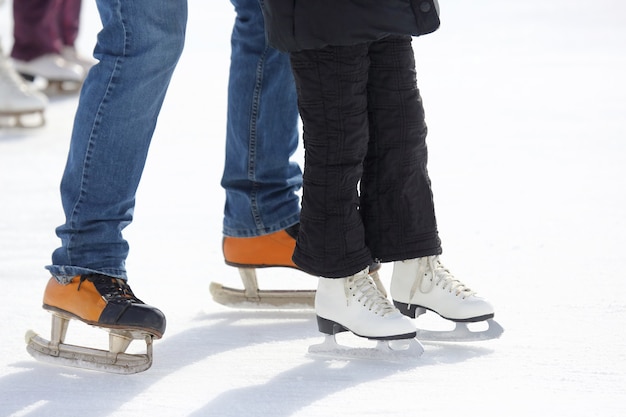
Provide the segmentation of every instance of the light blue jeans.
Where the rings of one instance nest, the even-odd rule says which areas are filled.
[[[266,42],[263,18],[259,0],[231,0],[237,14],[232,35],[230,76],[228,90],[228,108],[225,167],[221,183],[226,193],[223,226],[224,236],[251,237],[274,232],[288,227],[298,222],[300,205],[297,193],[302,184],[302,173],[298,164],[290,160],[298,145],[298,123],[297,96],[288,56],[270,47]]]
[[[128,245],[122,236],[122,230],[132,221],[136,192],[144,167],[148,150],[155,126],[170,80],[183,48],[187,18],[187,0],[96,0],[104,29],[99,33],[94,55],[100,61],[90,71],[82,89],[75,118],[69,153],[61,184],[61,196],[66,222],[56,230],[63,245],[53,252],[52,265],[47,267],[60,283],[68,282],[75,275],[95,272],[126,279],[125,261],[128,253]]]

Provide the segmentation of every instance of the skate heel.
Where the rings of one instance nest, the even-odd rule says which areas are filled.
[[[299,224],[297,224],[286,229],[271,233],[253,237],[236,237],[224,236],[222,243],[222,249],[225,261],[227,265],[243,268],[287,267],[299,269],[292,260],[292,257],[295,247]]]
[[[342,332],[349,331],[345,327],[333,321],[317,316],[318,329],[322,333],[329,335],[333,335]]]
[[[422,307],[415,305],[394,301],[393,304],[402,314],[411,318],[416,318],[422,314],[426,313],[426,309]]]
[[[58,313],[52,313],[51,326],[51,345],[56,347],[57,349],[60,344],[64,343],[69,325],[70,319],[69,317]]]

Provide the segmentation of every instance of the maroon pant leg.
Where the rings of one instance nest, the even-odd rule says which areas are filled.
[[[49,53],[60,53],[63,44],[62,43],[59,32],[58,16],[62,0],[14,0],[13,4],[14,24],[14,43],[11,56],[16,59],[28,61]]]
[[[82,0],[62,0],[59,15],[59,29],[61,40],[64,46],[74,46],[79,30],[79,24]]]

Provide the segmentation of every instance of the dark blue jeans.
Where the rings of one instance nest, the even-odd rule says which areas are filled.
[[[170,80],[183,48],[187,16],[187,0],[96,0],[103,25],[93,55],[100,61],[90,71],[83,86],[75,118],[69,153],[61,184],[61,197],[66,220],[56,231],[63,245],[54,251],[49,269],[60,283],[68,282],[75,275],[95,272],[126,279],[125,261],[128,254],[128,245],[122,236],[122,230],[132,221],[136,192],[144,167],[150,143],[156,123]]]
[[[264,23],[259,0],[231,0],[237,14],[231,38],[231,61],[228,92],[228,107],[225,166],[221,183],[226,194],[223,224],[223,235],[238,237],[251,237],[270,233],[287,228],[299,221],[300,200],[296,192],[300,190],[302,181],[300,165],[290,159],[298,147],[298,116],[296,91],[287,54],[278,51],[267,44]]]

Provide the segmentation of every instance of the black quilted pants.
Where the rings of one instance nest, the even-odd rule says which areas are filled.
[[[410,37],[391,36],[379,41],[347,47],[329,47],[291,53],[291,60],[298,93],[300,114],[303,122],[305,154],[301,224],[293,260],[302,269],[314,275],[332,278],[349,276],[365,268],[375,259],[385,262],[438,254],[441,252],[427,167],[426,127],[421,99],[416,83],[415,62]]]

